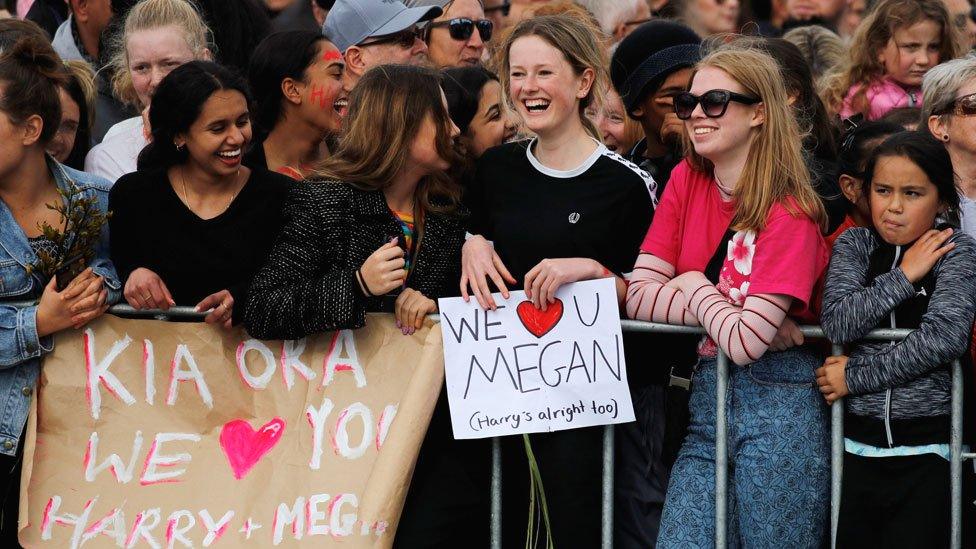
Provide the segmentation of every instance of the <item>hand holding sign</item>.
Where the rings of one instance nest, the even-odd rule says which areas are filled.
[[[584,258],[564,258],[548,259],[543,260],[526,274],[524,283],[525,293],[536,307],[545,311],[555,300],[555,295],[561,286],[568,283],[599,278],[603,273],[603,268],[595,260]]]
[[[458,298],[439,300],[444,347],[446,378],[454,436],[459,439],[559,430],[632,421],[634,417],[627,380],[614,280],[609,278],[562,285],[545,310],[535,307],[522,292],[512,292],[511,297],[521,301],[516,307],[501,305],[494,310],[487,310]]]

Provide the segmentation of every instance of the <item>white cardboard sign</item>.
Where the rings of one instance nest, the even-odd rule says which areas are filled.
[[[556,294],[558,300],[545,311],[537,310],[521,291],[512,292],[508,301],[495,293],[496,311],[482,310],[473,297],[467,304],[460,298],[439,299],[445,358],[446,379],[454,436],[458,439],[482,438],[534,432],[545,432],[634,421],[634,415],[627,379],[615,285],[612,278],[565,284]]]

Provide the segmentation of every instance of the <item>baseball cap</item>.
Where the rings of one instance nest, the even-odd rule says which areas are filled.
[[[409,8],[399,0],[337,0],[328,14],[322,30],[325,37],[335,44],[340,51],[344,52],[351,46],[359,44],[369,37],[390,35],[404,30],[420,22],[434,19],[442,14],[442,8],[435,6],[424,6]]]

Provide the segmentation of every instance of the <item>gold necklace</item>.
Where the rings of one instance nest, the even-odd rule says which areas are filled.
[[[182,165],[180,168],[181,182],[182,198],[188,209],[193,210],[188,198],[185,179],[185,169]],[[226,211],[236,198],[240,191],[239,187],[233,194],[227,204],[220,211],[217,215],[224,213]],[[237,183],[236,179],[239,178],[241,172],[239,169],[235,177],[235,184]]]

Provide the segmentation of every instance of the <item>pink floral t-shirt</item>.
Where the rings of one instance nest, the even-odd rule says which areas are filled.
[[[789,315],[800,322],[817,322],[820,288],[829,258],[828,249],[816,223],[790,201],[788,205],[776,204],[771,208],[765,228],[761,232],[738,231],[724,246],[726,252],[717,287],[729,302],[741,306],[749,294],[782,294],[795,298]],[[687,161],[682,161],[673,171],[641,249],[675,266],[676,275],[691,271],[703,272],[725,234],[734,216],[735,203],[723,201],[713,177],[691,168]]]

